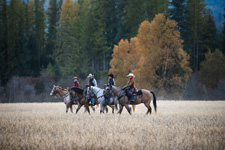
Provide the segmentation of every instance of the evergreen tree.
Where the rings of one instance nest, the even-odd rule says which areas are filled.
[[[8,48],[8,31],[7,26],[8,22],[7,15],[7,2],[6,0],[2,0],[0,4],[0,51],[1,49],[0,56],[0,83],[1,85],[5,85],[9,78],[8,73],[9,75],[8,68],[8,56],[7,52]]]
[[[188,35],[184,37],[184,48],[188,53],[190,56],[191,66],[194,71],[198,71],[199,69],[199,65],[204,59],[204,55],[210,47],[216,47],[215,41],[218,39],[215,36],[217,31],[216,31],[214,22],[212,18],[211,12],[206,8],[206,5],[204,0],[191,0],[187,2],[187,14],[186,18],[187,22],[187,31],[189,31],[185,34]],[[208,32],[209,29],[212,33]],[[211,41],[208,40],[209,38]],[[205,43],[206,42],[204,41],[209,41]],[[207,36],[210,35],[209,37]]]
[[[53,51],[54,50],[56,46],[57,30],[57,23],[59,20],[57,13],[59,13],[58,9],[57,0],[50,0],[49,3],[48,9],[47,11],[48,27],[47,40],[46,49],[46,53],[48,60],[46,61],[50,62],[48,61],[53,62],[51,61],[50,60],[50,55],[52,55]]]
[[[45,30],[46,28],[45,21],[44,6],[45,0],[34,0],[35,8],[35,34],[37,50],[38,52],[36,57],[38,57],[39,61],[37,65],[37,68],[39,65],[39,69],[41,69],[43,67],[47,67],[46,59],[45,44]],[[40,71],[40,70],[39,70],[38,75]]]
[[[169,4],[171,5],[170,8],[171,6],[170,11],[170,17],[171,19],[176,21],[178,23],[178,27],[181,33],[181,37],[182,39],[185,35],[186,25],[185,19],[186,15],[186,1],[188,0],[171,0],[173,1]]]
[[[222,51],[225,56],[225,21],[223,24],[223,29],[221,37],[222,37],[222,41],[221,39],[222,45]],[[224,17],[224,21],[225,19],[225,15],[223,15]],[[225,11],[225,8],[224,9]]]
[[[60,70],[62,72],[62,76],[65,77],[69,75],[71,75],[76,72],[77,66],[79,66],[80,61],[79,58],[79,48],[78,50],[79,45],[77,37],[77,33],[76,26],[77,22],[79,5],[77,2],[73,2],[73,0],[65,0],[65,2],[62,6],[60,17],[60,21],[58,34],[57,45],[57,52],[56,50],[54,56],[55,54],[56,63],[59,64]]]

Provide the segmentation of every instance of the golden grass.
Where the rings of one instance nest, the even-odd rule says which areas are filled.
[[[136,107],[136,112],[130,116],[124,108],[122,115],[111,114],[111,108],[109,114],[99,115],[99,108],[94,114],[91,109],[91,115],[85,114],[80,110],[78,114],[65,113],[65,105],[62,103],[36,103],[4,104],[0,104],[0,149],[67,149],[154,149],[203,149],[214,150],[218,149],[225,150],[225,101],[208,102],[204,101],[157,101],[158,111],[156,115],[153,111],[152,115],[145,115],[147,109],[142,105]]]

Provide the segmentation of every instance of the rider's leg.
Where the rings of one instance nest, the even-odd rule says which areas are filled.
[[[91,100],[91,104],[94,105],[94,98],[92,96]]]
[[[108,103],[110,103],[110,100],[112,96],[110,95],[107,100],[108,100]]]
[[[78,99],[76,95],[75,97],[74,97],[76,102],[78,103]]]

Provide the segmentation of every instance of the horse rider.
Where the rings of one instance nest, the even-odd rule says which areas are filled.
[[[126,84],[123,88],[123,90],[127,88],[128,88],[128,91],[126,91],[128,96],[128,98],[131,102],[135,102],[133,101],[135,100],[133,94],[136,90],[135,88],[134,77],[135,77],[133,73],[130,73],[126,76],[129,77],[129,82],[128,80],[127,86]]]
[[[73,78],[74,83],[73,87],[78,87],[79,89],[79,85],[78,78],[76,77]],[[76,103],[78,103],[78,99],[76,95],[75,94],[75,98],[74,96]]]
[[[91,87],[89,86],[93,86],[97,87],[97,82],[95,78],[93,77],[95,76],[90,73],[87,77],[89,78],[89,82],[88,86]],[[94,96],[91,96],[91,104],[94,105]]]
[[[107,99],[109,104],[110,102],[110,98],[113,96],[112,93],[113,95],[112,90],[112,85],[115,85],[114,76],[112,73],[108,75],[108,84],[110,88],[110,94],[108,98]]]

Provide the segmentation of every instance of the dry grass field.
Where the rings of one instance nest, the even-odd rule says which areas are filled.
[[[0,104],[0,150],[21,149],[63,149],[67,150],[72,149],[152,149],[156,150],[161,149],[165,150],[168,149],[203,149],[214,150],[218,149],[225,150],[225,101],[158,101],[158,114],[153,113],[150,115],[145,115],[147,109],[142,105],[136,107],[136,112],[130,116],[124,108],[122,115],[112,114],[110,108],[110,113],[101,115],[99,113],[99,108],[94,114],[91,109],[91,116],[81,110],[77,115],[70,113],[65,114],[65,105],[62,103],[30,103],[8,104]]]

